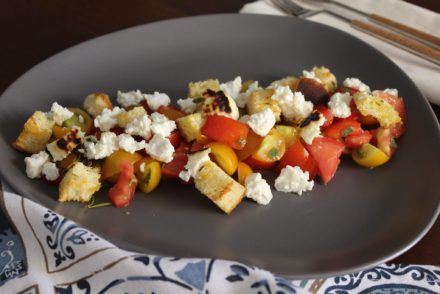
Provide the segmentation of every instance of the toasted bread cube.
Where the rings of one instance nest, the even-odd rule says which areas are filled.
[[[277,121],[280,121],[281,109],[276,100],[272,99],[272,96],[275,90],[268,88],[266,89],[259,89],[251,93],[251,94],[247,103],[247,108],[249,116],[250,115],[260,112],[269,107],[273,112]]]
[[[296,91],[299,80],[297,77],[292,76],[288,76],[279,80],[273,81],[270,86],[272,87],[270,88],[274,88],[278,86],[289,86],[289,87],[293,93],[294,92]]]
[[[219,91],[220,89],[220,84],[218,80],[216,79],[208,79],[208,80],[196,82],[190,82],[188,86],[189,90],[189,95],[187,95],[191,98],[194,98],[201,97],[206,90],[210,89],[214,91]]]
[[[201,134],[201,129],[205,122],[205,117],[200,113],[194,113],[180,118],[176,121],[178,129],[180,130],[180,132],[185,139],[189,142],[195,140],[196,138],[200,138]]]
[[[89,167],[80,162],[76,162],[67,172],[64,176],[60,183],[59,188],[59,196],[58,200],[61,202],[70,201],[89,202],[94,193],[98,191],[101,187],[100,178],[100,167]]]
[[[69,154],[83,142],[84,134],[81,130],[75,128],[68,133],[62,137],[54,141],[47,145],[47,149],[51,155],[54,161],[60,161],[67,157]]]
[[[323,84],[327,92],[332,92],[336,90],[337,86],[337,81],[335,76],[331,73],[329,69],[323,66],[319,67],[314,66],[316,67],[313,67],[312,71],[315,75]]]
[[[13,144],[15,148],[21,151],[29,153],[37,153],[45,149],[46,145],[49,141],[52,135],[52,130],[54,125],[54,121],[48,118],[44,112],[39,111],[35,111],[29,119],[26,122],[23,129],[20,134],[16,140]]]
[[[229,215],[242,200],[245,192],[245,187],[240,184],[227,174],[215,163],[211,161],[206,161],[201,168],[194,179],[195,185],[197,189],[211,200],[221,209]]]
[[[141,106],[137,106],[139,107],[135,107],[129,111],[125,112],[121,112],[118,116],[118,125],[123,128],[126,128],[128,124],[132,122],[134,120],[141,117],[146,114],[147,114],[146,110]]]
[[[392,126],[397,123],[401,123],[401,119],[398,112],[393,108],[393,106],[381,98],[377,96],[369,94],[365,92],[356,92],[353,97],[356,106],[361,114],[365,116],[371,116],[377,119],[381,127],[388,128]]]
[[[113,107],[112,103],[110,100],[108,95],[103,93],[92,93],[85,98],[83,105],[84,109],[91,115],[95,117],[101,113],[104,109],[112,109]]]

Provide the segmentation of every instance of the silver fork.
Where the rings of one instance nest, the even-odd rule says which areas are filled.
[[[337,17],[349,23],[354,28],[375,37],[427,60],[440,66],[440,51],[424,44],[399,34],[388,31],[362,21],[348,17],[345,15],[324,9],[320,10],[312,10],[304,8],[290,0],[269,0],[276,7],[287,14],[302,18],[307,18],[320,13],[327,13]]]

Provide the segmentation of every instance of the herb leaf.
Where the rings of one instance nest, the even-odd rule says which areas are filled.
[[[353,130],[351,127],[349,127],[345,129],[342,133],[342,137],[346,137],[347,136],[354,131]]]

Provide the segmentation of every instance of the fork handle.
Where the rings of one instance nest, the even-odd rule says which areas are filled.
[[[416,29],[395,21],[379,15],[377,14],[368,14],[368,18],[373,21],[379,23],[397,31],[408,36],[413,36],[419,41],[424,43],[429,46],[431,46],[437,49],[440,49],[440,38],[431,34],[426,33],[422,31]]]
[[[440,51],[413,40],[401,35],[385,30],[373,25],[364,22],[359,20],[352,20],[350,25],[354,28],[364,32],[381,39],[398,47],[405,50],[410,52],[434,63],[440,66]]]

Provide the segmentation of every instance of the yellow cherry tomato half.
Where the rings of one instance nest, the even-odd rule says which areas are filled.
[[[267,163],[268,162],[274,162],[280,160],[284,154],[286,150],[286,145],[284,137],[275,129],[272,129],[269,134],[264,137],[259,147],[252,155],[256,160]]]
[[[237,169],[238,160],[236,154],[233,149],[229,146],[218,142],[212,142],[205,145],[211,149],[211,152],[214,156],[215,160],[220,167],[229,175],[233,175]]]
[[[244,185],[246,177],[253,173],[253,171],[251,167],[245,163],[243,162],[238,162],[237,170],[238,182],[243,185]]]
[[[159,162],[155,160],[153,160],[148,163],[142,162],[139,166],[139,170],[136,174],[138,181],[138,186],[141,191],[148,193],[152,191],[159,185],[161,177],[161,166]]]
[[[142,156],[138,153],[130,153],[126,151],[122,150],[117,150],[112,154],[104,160],[102,167],[101,174],[101,179],[106,180],[110,182],[116,182],[120,173],[120,162],[123,160],[127,160],[130,164],[134,164],[138,161],[142,159]]]
[[[363,144],[360,148],[353,151],[352,156],[353,160],[360,165],[366,167],[373,168],[382,165],[387,162],[389,158],[383,151],[376,147],[370,144]]]
[[[280,125],[278,125],[274,127],[284,139],[285,140],[286,148],[288,148],[292,145],[299,139],[300,135],[300,129],[292,126]]]
[[[91,132],[93,125],[93,120],[90,115],[83,110],[79,108],[68,108],[74,115],[70,118],[67,120],[63,122],[63,126],[69,129],[71,129],[76,126],[77,127],[81,128],[81,129],[84,133],[88,134]]]

